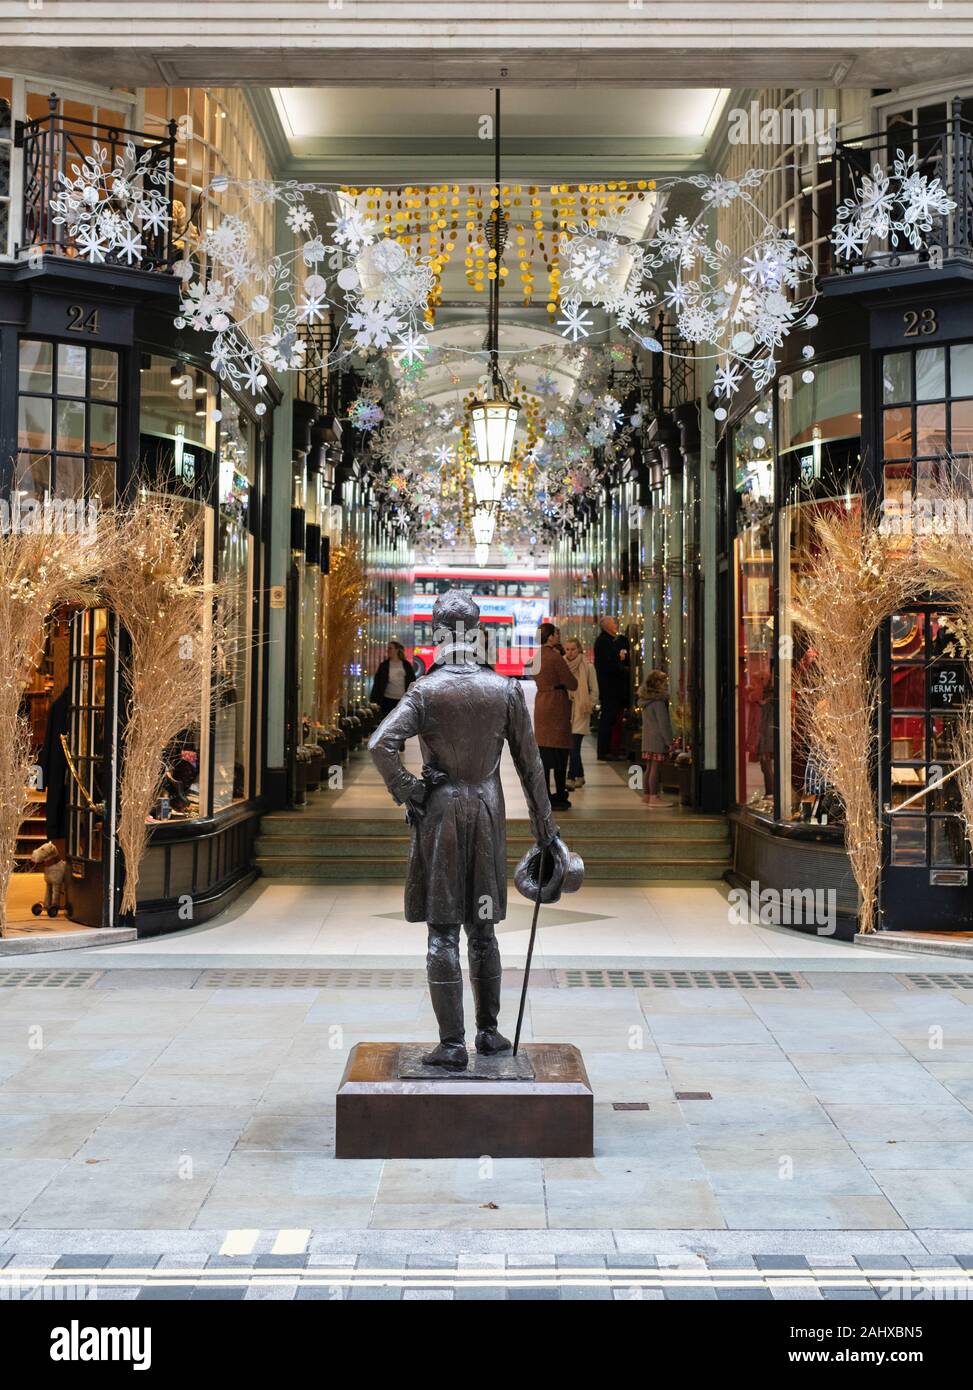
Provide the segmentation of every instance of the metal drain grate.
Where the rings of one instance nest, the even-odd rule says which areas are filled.
[[[973,989],[973,974],[965,973],[933,973],[911,972],[906,974],[898,975],[896,979],[908,988],[916,991],[941,989],[950,990]]]
[[[560,987],[575,988],[637,988],[794,990],[808,987],[801,975],[787,971],[705,970],[570,969],[557,972],[557,983]]]
[[[192,988],[335,988],[358,989],[411,989],[424,981],[425,976],[413,970],[379,969],[213,969],[202,971]]]
[[[47,989],[78,989],[90,987],[102,976],[102,971],[87,970],[26,969],[22,970],[0,970],[0,988]]]

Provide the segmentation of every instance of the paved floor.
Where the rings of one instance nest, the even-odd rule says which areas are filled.
[[[78,1256],[132,1271],[118,1286],[157,1297],[167,1267],[189,1271],[168,1287],[191,1291],[213,1275],[199,1273],[220,1251],[237,1273],[265,1254],[287,1271],[285,1296],[314,1296],[303,1267],[353,1269],[372,1269],[390,1297],[417,1294],[395,1271],[407,1260],[428,1271],[430,1257],[454,1263],[440,1291],[464,1296],[458,1261],[489,1255],[528,1271],[541,1297],[553,1262],[594,1261],[598,1270],[647,1270],[659,1263],[737,1271],[741,1296],[784,1296],[782,1284],[739,1274],[774,1256],[791,1273],[839,1259],[866,1295],[885,1271],[921,1266],[958,1271],[973,1261],[973,988],[945,988],[902,967],[859,974],[823,970],[798,976],[798,988],[588,987],[544,981],[531,992],[527,1037],[574,1040],[584,1055],[596,1096],[596,1157],[590,1160],[337,1161],[333,1156],[334,1093],[349,1048],[360,1039],[431,1038],[432,1020],[421,983],[338,987],[214,987],[211,977],[192,969],[95,970],[51,984],[11,984],[11,969],[0,993],[0,1260],[8,1260],[0,1279],[30,1282],[55,1266],[76,1271]],[[707,1278],[692,1295],[657,1278],[640,1286],[646,1296],[732,1296]],[[245,1274],[226,1296],[270,1296],[264,1277]],[[597,1275],[597,1297],[636,1287],[624,1272]],[[805,1273],[803,1296],[853,1296]],[[354,1274],[340,1287],[362,1293],[370,1276]],[[506,1273],[490,1287],[518,1297]],[[546,1293],[565,1297],[569,1286],[556,1278]],[[709,1099],[679,1099],[680,1092],[708,1093]],[[516,1006],[512,979],[504,1015]]]
[[[540,965],[642,963],[648,958],[656,964],[714,959],[747,962],[786,960],[850,962],[863,969],[918,960],[878,950],[865,952],[828,937],[747,922],[728,900],[728,888],[722,883],[662,882],[644,886],[592,884],[540,912],[535,959]],[[364,964],[422,964],[426,943],[426,926],[404,921],[401,884],[300,885],[257,880],[219,919],[199,927],[110,949],[112,964],[149,957],[170,962],[233,956],[298,964],[352,958]],[[508,916],[498,929],[505,963],[521,963],[526,955],[532,908],[511,891]],[[34,956],[34,961],[103,963],[109,952]]]
[[[217,921],[169,938],[8,962],[0,970],[0,1296],[27,1296],[43,1283],[120,1298],[855,1298],[970,1297],[973,1240],[973,977],[955,960],[894,954],[734,919],[721,885],[661,883],[643,887],[588,886],[572,903],[544,910],[524,1037],[575,1042],[582,1050],[595,1093],[596,1156],[590,1160],[337,1161],[334,1157],[334,1094],[349,1050],[358,1040],[428,1040],[434,1031],[421,970],[425,930],[402,920],[400,887],[257,885]],[[512,1023],[528,924],[528,907],[515,906],[500,935],[506,964],[503,1021]]]

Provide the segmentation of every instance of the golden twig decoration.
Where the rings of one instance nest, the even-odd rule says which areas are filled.
[[[326,711],[329,719],[335,715],[340,704],[348,666],[353,658],[358,633],[364,622],[364,605],[365,575],[358,557],[350,547],[342,546],[332,551],[331,570],[328,579],[327,602],[324,609],[327,646],[326,677]]]
[[[199,579],[197,557],[201,549],[203,512],[189,512],[186,502],[176,496],[141,492],[131,509],[118,515],[116,544],[100,581],[105,599],[120,619],[130,644],[122,670],[127,689],[126,718],[119,792],[118,840],[124,854],[125,876],[120,912],[135,912],[140,868],[147,841],[147,819],[162,787],[165,751],[179,735],[199,726],[205,692],[207,708],[217,665],[214,654],[219,642],[219,615],[213,604],[219,589]]]
[[[839,795],[845,809],[845,846],[859,891],[859,931],[873,932],[881,858],[881,836],[876,794],[878,683],[872,660],[873,641],[880,623],[922,592],[927,583],[912,545],[882,531],[877,516],[857,503],[848,511],[843,504],[823,504],[813,521],[815,549],[802,575],[793,620],[807,632],[811,646],[808,663],[796,676],[797,699],[812,754],[822,775]]]

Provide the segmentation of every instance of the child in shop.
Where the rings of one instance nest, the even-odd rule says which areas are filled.
[[[642,802],[647,808],[657,809],[673,806],[673,802],[659,795],[661,768],[673,739],[669,710],[669,689],[667,674],[659,669],[646,672],[638,691],[638,700],[642,716],[642,758],[644,769]]]

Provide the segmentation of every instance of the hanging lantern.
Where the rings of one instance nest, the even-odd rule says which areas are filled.
[[[472,521],[472,530],[476,545],[484,545],[489,546],[493,539],[496,525],[496,519],[493,507],[478,505],[473,512]]]
[[[474,401],[470,408],[471,423],[475,450],[478,462],[482,465],[490,465],[494,468],[508,466],[513,452],[515,431],[520,411],[519,402],[499,396],[483,401]]]
[[[484,567],[488,563],[490,548],[489,544],[477,544],[474,548],[475,563],[480,567]]]
[[[471,466],[472,482],[475,499],[477,504],[491,505],[497,503],[502,499],[506,479],[504,466],[479,463],[475,463]]]

